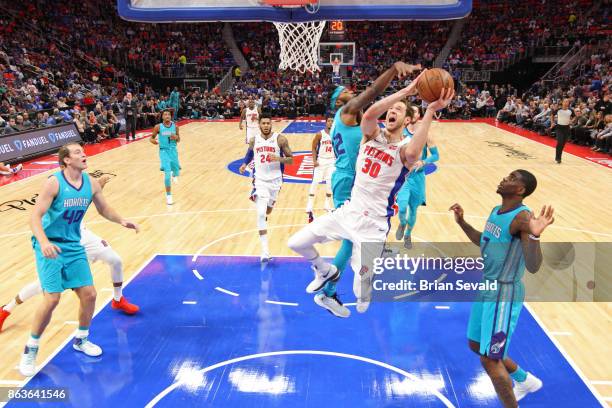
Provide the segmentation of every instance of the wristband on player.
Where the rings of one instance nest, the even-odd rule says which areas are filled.
[[[540,237],[538,236],[532,235],[534,234],[529,234],[529,239],[537,241],[541,240],[540,239]]]

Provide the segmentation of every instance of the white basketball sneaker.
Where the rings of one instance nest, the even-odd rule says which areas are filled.
[[[370,304],[370,300],[362,299],[357,299],[356,306],[356,310],[360,313],[365,313],[368,309]]]
[[[92,357],[99,357],[102,353],[102,349],[98,346],[91,342],[86,338],[75,338],[73,345],[74,350],[82,352],[86,355]]]
[[[18,173],[23,169],[23,165],[22,164],[18,164],[17,166],[11,169],[11,171],[13,174],[17,174]]]
[[[317,268],[313,266],[312,268],[315,273],[315,277],[313,281],[307,286],[306,291],[308,293],[314,293],[322,289],[325,284],[329,281],[338,280],[339,274],[337,267],[331,264],[328,264],[329,266],[325,273],[320,272]]]
[[[515,385],[513,389],[517,402],[524,398],[528,394],[538,391],[543,385],[542,381],[529,372],[527,372],[526,378],[524,382],[516,382],[515,380]]]
[[[344,306],[336,294],[332,297],[327,296],[323,293],[318,293],[314,298],[315,303],[321,307],[327,310],[334,315],[338,317],[344,318],[348,318],[351,313],[349,309]]]
[[[172,205],[174,204],[172,195],[166,195],[167,206],[168,205]]]
[[[22,354],[19,366],[19,370],[22,375],[27,377],[31,377],[35,375],[36,371],[36,359],[38,351],[38,347],[31,347],[25,346],[24,354]]]

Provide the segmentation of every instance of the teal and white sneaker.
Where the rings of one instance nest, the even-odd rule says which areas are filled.
[[[19,370],[22,375],[27,377],[31,377],[35,375],[36,371],[36,359],[38,351],[38,347],[30,347],[26,345],[23,353],[21,359],[19,366]]]
[[[515,385],[513,389],[515,396],[516,400],[519,401],[524,398],[527,394],[535,392],[541,389],[543,385],[542,381],[529,372],[527,372],[527,376],[524,382],[516,382],[515,380]]]
[[[338,317],[344,318],[348,318],[351,313],[349,309],[345,307],[335,293],[333,297],[325,296],[325,293],[318,293],[314,298],[314,302],[321,307],[327,310],[334,315]]]
[[[81,352],[88,356],[93,357],[97,357],[102,354],[102,350],[100,347],[89,341],[87,337],[82,338],[75,338],[73,345],[74,350]]]

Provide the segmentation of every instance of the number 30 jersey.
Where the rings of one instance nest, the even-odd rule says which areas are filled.
[[[67,246],[80,245],[81,237],[81,222],[91,202],[93,195],[90,179],[88,174],[83,171],[82,178],[82,185],[78,189],[69,182],[62,171],[58,171],[50,177],[56,177],[59,183],[58,193],[51,204],[49,208],[42,218],[42,224],[45,234],[50,241],[59,246],[65,245]]]
[[[264,139],[260,132],[255,136],[254,149],[254,154],[255,170],[254,175],[257,180],[269,181],[282,178],[282,168],[280,162],[276,161],[274,162],[269,159],[272,156],[282,157],[281,149],[278,144],[278,133],[273,133],[268,139]]]
[[[386,217],[392,217],[395,212],[394,207],[396,195],[404,182],[409,171],[401,161],[401,147],[409,141],[405,139],[401,141],[393,143],[388,142],[383,130],[377,137],[361,145],[357,161],[357,171],[350,201],[351,207],[366,215]]]

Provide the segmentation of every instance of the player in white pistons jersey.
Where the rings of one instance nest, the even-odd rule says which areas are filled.
[[[374,104],[362,117],[361,128],[364,136],[357,161],[355,182],[350,200],[333,212],[317,219],[290,238],[288,244],[290,248],[304,257],[312,263],[316,278],[305,288],[308,293],[320,291],[327,282],[338,279],[339,275],[337,268],[323,260],[315,249],[313,244],[346,239],[352,241],[353,247],[351,266],[355,274],[353,288],[357,301],[357,311],[363,313],[368,309],[371,298],[373,270],[372,266],[373,258],[381,256],[390,226],[390,217],[394,215],[393,205],[395,201],[395,195],[404,181],[410,167],[419,159],[427,139],[429,128],[435,111],[446,107],[455,93],[451,90],[445,90],[441,98],[429,105],[418,130],[410,141],[403,141],[403,131],[409,120],[407,113],[408,106],[405,98],[416,93],[417,78],[406,88]],[[386,128],[381,130],[378,125],[378,118],[386,111]]]
[[[314,220],[313,207],[315,199],[315,194],[317,187],[321,182],[325,181],[326,187],[325,209],[329,211],[332,209],[331,200],[332,196],[331,181],[331,177],[335,169],[335,158],[330,132],[335,117],[328,117],[326,121],[326,128],[314,136],[312,144],[312,155],[314,168],[313,173],[313,179],[310,187],[308,200],[306,209],[309,224]]]
[[[270,258],[267,233],[267,217],[272,211],[282,185],[283,168],[284,164],[293,164],[293,155],[286,137],[278,133],[273,133],[270,115],[262,114],[259,119],[260,131],[250,143],[239,173],[243,174],[247,166],[253,160],[255,164],[253,181],[254,187],[252,194],[257,207],[257,222],[262,249],[261,262],[268,262]]]
[[[80,244],[84,247],[89,263],[101,261],[109,266],[113,283],[113,299],[111,305],[113,309],[119,310],[130,315],[137,313],[140,310],[138,306],[130,303],[122,294],[123,276],[123,266],[121,258],[113,248],[104,240],[95,234],[81,223],[81,237]],[[14,308],[31,298],[44,292],[38,280],[23,287],[15,297],[8,303],[0,308],[0,330],[1,332],[5,321],[10,315]],[[102,190],[111,178],[107,176],[98,180]]]
[[[257,107],[254,100],[250,99],[247,104],[247,106],[242,110],[239,125],[240,130],[243,130],[243,122],[246,121],[246,144],[249,144],[252,139],[260,132],[259,125],[259,119],[261,115],[261,111],[259,107]]]

